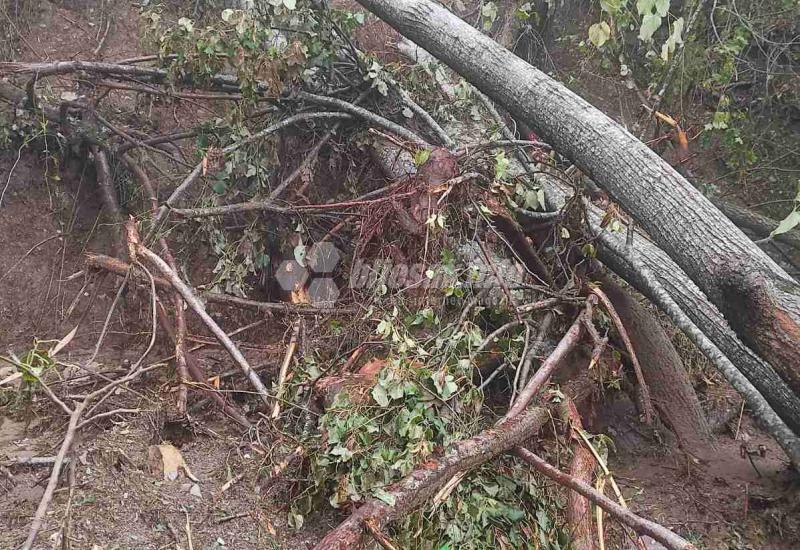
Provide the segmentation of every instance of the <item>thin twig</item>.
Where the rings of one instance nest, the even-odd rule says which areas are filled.
[[[545,360],[538,370],[522,390],[515,401],[509,409],[504,418],[511,418],[517,415],[526,408],[536,394],[547,382],[554,371],[579,342],[584,330],[580,315],[573,323],[554,350]]]
[[[548,311],[545,315],[539,327],[534,341],[525,355],[523,362],[519,370],[518,390],[521,390],[528,382],[530,370],[534,359],[539,355],[541,351],[548,333],[555,318],[553,311]]]
[[[535,454],[519,445],[514,451],[517,456],[541,473],[562,485],[582,495],[635,531],[640,534],[648,535],[671,550],[691,550],[695,548],[691,543],[663,526],[641,517],[633,513],[597,491],[589,485],[562,472]]]
[[[251,144],[287,127],[299,122],[320,119],[335,119],[346,120],[352,118],[349,114],[338,112],[312,112],[310,113],[302,113],[288,117],[259,131],[245,139],[236,142],[222,149],[222,154],[227,155],[246,145]],[[156,215],[151,229],[146,240],[149,241],[155,233],[159,230],[169,211],[194,183],[203,175],[205,164],[201,161],[173,192],[167,200],[159,209]]]
[[[299,99],[325,106],[337,108],[350,114],[356,116],[381,127],[410,142],[422,147],[431,148],[430,144],[417,134],[411,131],[406,128],[368,110],[357,106],[352,103],[340,99],[304,92],[300,92],[295,96]]]
[[[518,321],[522,322],[522,318],[518,309],[516,301],[513,297],[508,287],[504,278],[499,273],[496,267],[492,261],[488,251],[482,241],[478,240],[477,242],[484,256],[486,261],[499,285],[509,302],[509,306],[513,309]]]
[[[368,520],[363,523],[364,525],[378,544],[385,550],[399,550],[380,529],[373,520]]]
[[[593,295],[597,296],[611,318],[630,356],[635,375],[640,388],[642,397],[644,418],[647,425],[651,425],[655,416],[655,414],[648,387],[643,374],[642,369],[627,331],[611,301],[605,293],[597,287],[593,287],[590,291]]]
[[[88,403],[86,399],[76,405],[72,412],[65,437],[57,455],[47,486],[35,513],[28,535],[20,550],[31,550],[42,525],[59,480],[61,470],[66,456],[74,439],[78,422]]]
[[[280,404],[284,389],[288,373],[288,369],[298,344],[298,338],[300,326],[300,321],[299,319],[294,322],[291,336],[289,344],[287,348],[285,356],[279,372],[278,382],[275,400],[271,414],[271,419],[277,419],[280,413]]]
[[[138,232],[133,223],[129,221],[128,230],[131,237],[129,246],[133,246],[136,254],[140,254],[157,267],[160,272],[167,278],[172,285],[181,295],[191,309],[197,314],[223,346],[242,370],[267,406],[271,405],[269,394],[257,374],[253,370],[238,348],[213,319],[207,313],[202,303],[191,288],[182,281],[178,275],[169,267],[165,261],[151,251],[138,241]]]

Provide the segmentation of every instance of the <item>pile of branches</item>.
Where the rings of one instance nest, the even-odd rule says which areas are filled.
[[[607,466],[581,427],[605,380],[619,376],[631,390],[646,426],[668,425],[688,454],[710,441],[711,431],[680,359],[657,319],[608,273],[608,266],[659,305],[742,393],[751,409],[794,462],[799,460],[797,395],[786,387],[794,376],[772,341],[754,338],[766,361],[742,343],[714,304],[719,295],[698,266],[690,278],[657,244],[661,238],[674,251],[679,237],[638,220],[654,239],[634,238],[634,223],[602,193],[584,192],[581,169],[623,204],[625,195],[601,149],[577,150],[574,142],[593,135],[587,120],[627,141],[623,131],[550,81],[531,83],[532,104],[520,105],[497,74],[487,74],[477,57],[469,68],[456,42],[481,44],[503,70],[540,80],[545,77],[502,57],[504,50],[429,1],[362,3],[447,62],[492,98],[472,90],[484,116],[468,136],[450,134],[397,83],[374,69],[330,17],[343,46],[325,79],[310,82],[286,72],[281,93],[274,93],[275,82],[242,82],[242,75],[215,74],[194,78],[170,54],[113,62],[0,63],[0,96],[18,111],[46,119],[59,138],[92,159],[105,212],[119,230],[114,250],[85,255],[85,272],[114,274],[119,280],[116,304],[126,287],[138,287],[150,297],[151,339],[145,351],[124,376],[81,396],[59,396],[42,383],[42,390],[70,417],[68,428],[24,548],[31,548],[41,528],[77,430],[98,418],[120,412],[100,408],[110,393],[154,368],[143,363],[161,333],[172,343],[178,384],[173,416],[185,420],[191,393],[207,394],[236,423],[251,430],[249,415],[214,388],[187,348],[187,313],[191,312],[220,343],[250,385],[259,410],[288,425],[299,409],[315,411],[302,427],[344,402],[397,400],[406,390],[385,386],[393,359],[413,357],[404,368],[426,373],[420,335],[390,324],[404,298],[422,299],[420,326],[435,317],[449,320],[439,336],[456,341],[478,324],[486,331],[458,352],[458,371],[432,369],[429,411],[445,414],[456,383],[480,394],[504,381],[491,409],[501,417],[486,428],[488,414],[467,436],[439,452],[426,452],[411,471],[383,487],[319,543],[318,548],[350,548],[362,543],[365,532],[390,549],[386,528],[429,501],[444,501],[470,471],[508,452],[570,491],[567,515],[576,548],[594,547],[589,501],[641,535],[648,535],[669,548],[692,548],[690,543],[664,527],[631,513],[613,481],[618,503],[591,487],[596,465],[608,477]],[[313,243],[333,241],[362,258],[423,258],[424,268],[403,290],[385,299],[352,291],[335,302],[309,303],[309,280],[299,278],[276,302],[198,289],[185,280],[171,239],[189,224],[232,217],[278,228],[289,239],[299,218]],[[157,135],[112,119],[101,103],[114,92],[203,104],[233,103],[248,124],[246,136],[205,147],[194,163],[174,144],[204,134],[203,128]],[[236,153],[292,132],[315,142],[296,167],[245,201],[197,206],[208,199],[200,184],[215,177]],[[291,336],[271,389],[207,310],[213,303],[290,316]],[[310,347],[304,320],[335,317],[368,324],[376,322],[384,342],[371,369],[362,364],[366,343],[355,342],[345,362],[328,354],[328,366],[306,380],[291,372],[299,348]],[[384,183],[336,200],[324,189],[308,190],[319,156],[326,146],[357,156],[367,150],[366,166],[382,175]],[[489,288],[461,286],[458,309],[426,286],[434,252],[471,242],[473,255],[460,263],[482,269]],[[528,447],[557,410],[563,414],[574,452],[569,473],[561,472]],[[770,302],[773,280],[759,278],[757,288],[793,332],[793,289],[782,286],[781,302]],[[550,120],[546,102],[535,106],[537,85],[547,86],[578,115]],[[492,100],[535,127],[550,141],[524,140],[514,134]],[[121,206],[114,178],[127,173],[143,192],[144,207]],[[78,91],[72,99],[49,100],[40,92],[53,77],[74,78]],[[643,176],[676,182],[679,177],[648,156],[653,165],[636,164]],[[182,177],[179,185],[152,181],[152,157]],[[769,263],[759,257],[727,291],[737,293]],[[514,363],[503,357],[506,334],[514,332],[522,346]],[[505,257],[519,262],[518,279],[510,278],[497,264]],[[480,313],[488,296],[501,323]],[[451,25],[436,37],[424,19]],[[578,133],[563,124],[582,113]],[[637,141],[628,153],[643,156],[645,147]],[[623,364],[614,361],[610,345],[622,352]],[[611,320],[610,325],[599,323],[598,308]],[[292,251],[306,253],[307,246],[295,243]],[[108,320],[94,351],[101,349]],[[554,377],[561,390],[547,390]],[[281,278],[278,267],[266,277]]]

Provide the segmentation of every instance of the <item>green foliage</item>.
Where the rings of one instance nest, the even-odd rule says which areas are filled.
[[[607,42],[611,35],[611,30],[607,22],[601,21],[590,26],[588,32],[589,40],[598,48],[602,47]]]
[[[759,165],[769,166],[770,158],[783,157],[796,141],[786,124],[785,109],[800,102],[800,90],[790,66],[798,61],[797,55],[783,55],[787,48],[795,45],[800,15],[800,4],[783,0],[764,0],[744,4],[723,0],[705,8],[694,21],[689,35],[685,36],[687,22],[697,6],[697,1],[680,4],[683,13],[676,13],[679,4],[666,0],[598,0],[598,21],[588,26],[588,41],[601,55],[600,66],[608,70],[618,65],[621,76],[629,77],[652,93],[658,93],[666,82],[666,98],[683,97],[681,105],[686,105],[687,95],[697,106],[699,98],[713,99],[717,106],[705,112],[691,111],[691,116],[705,116],[700,122],[704,129],[698,144],[722,153],[721,162],[743,181],[755,179]],[[669,67],[677,62],[678,69],[669,81],[664,80]],[[786,174],[773,171],[769,178],[777,181],[786,180]],[[672,59],[683,46],[681,60]],[[786,145],[783,149],[774,145],[782,142]],[[668,101],[661,106],[670,110]],[[775,63],[776,56],[782,59],[781,63]]]
[[[15,358],[16,365],[22,374],[23,380],[26,384],[32,386],[36,385],[42,376],[55,365],[49,350],[42,347],[43,341],[35,340],[32,348],[19,359]]]
[[[291,524],[301,526],[307,513],[326,505],[339,508],[374,497],[394,505],[389,486],[410,473],[421,463],[441,453],[454,442],[471,436],[493,424],[494,417],[484,415],[483,396],[474,384],[472,353],[483,341],[484,335],[473,323],[441,325],[441,319],[431,307],[404,312],[396,308],[376,320],[376,333],[390,352],[384,366],[365,397],[353,401],[346,391],[340,392],[319,419],[320,433],[308,436],[304,444],[311,450],[309,471],[300,496],[292,502]],[[560,503],[554,500],[528,467],[506,457],[469,474],[443,502],[408,516],[397,524],[392,536],[402,548],[527,548],[531,537],[539,541],[542,548],[567,548],[566,534],[559,528]],[[510,333],[498,343],[511,360],[517,361],[523,349],[522,337]],[[299,387],[320,375],[316,365],[307,366],[296,381]]]
[[[265,251],[264,232],[256,229],[254,225],[243,231],[240,237],[232,241],[230,232],[224,230],[213,222],[206,222],[201,225],[201,230],[205,233],[212,252],[217,257],[217,262],[213,269],[214,278],[211,284],[211,290],[246,297],[249,288],[248,278],[269,265],[269,257]]]
[[[244,10],[225,9],[202,23],[183,16],[174,21],[168,20],[160,6],[145,11],[143,16],[146,23],[145,39],[154,46],[168,65],[173,78],[177,80],[191,79],[204,83],[214,74],[230,74],[238,79],[241,91],[247,98],[255,99],[259,91],[278,97],[290,84],[301,82],[313,86],[326,75],[337,55],[346,45],[337,29],[341,29],[345,34],[364,21],[362,14],[331,10],[327,18],[319,18],[319,12],[312,9],[309,1],[287,0],[271,0],[257,4],[254,9]]]
[[[492,26],[497,18],[498,14],[498,9],[496,3],[490,1],[482,4],[481,11],[481,16],[483,29],[486,31],[490,30]]]
[[[798,191],[794,201],[793,208],[790,212],[780,223],[776,229],[771,232],[770,237],[774,237],[792,230],[800,224],[800,180],[798,180]]]

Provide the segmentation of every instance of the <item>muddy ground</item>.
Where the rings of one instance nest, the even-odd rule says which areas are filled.
[[[171,367],[157,371],[137,386],[138,395],[123,391],[112,398],[115,407],[140,410],[103,419],[82,430],[73,455],[79,458],[66,470],[36,548],[55,547],[71,501],[68,540],[72,548],[100,549],[221,548],[309,548],[343,517],[333,510],[311,517],[299,531],[287,525],[287,510],[294,486],[292,479],[270,479],[269,471],[294,447],[264,419],[247,434],[206,403],[194,403],[192,429],[173,430],[164,412],[176,388]],[[101,215],[91,166],[77,158],[58,159],[30,150],[0,153],[0,187],[5,192],[0,211],[0,353],[24,354],[36,339],[61,339],[84,314],[88,320],[62,359],[67,364],[88,359],[115,293],[112,281],[86,281],[79,273],[82,251],[109,252],[112,230]],[[631,507],[695,541],[702,548],[797,548],[800,544],[800,501],[797,478],[788,471],[781,451],[746,416],[734,415],[713,446],[706,449],[697,463],[666,442],[653,441],[639,431],[628,402],[621,402],[606,424],[618,447],[610,463]],[[31,403],[10,391],[3,392],[0,411],[0,548],[17,548],[24,539],[50,472],[48,465],[20,466],[16,462],[27,457],[50,457],[57,451],[66,426],[66,416],[39,395]],[[138,9],[130,3],[113,4],[101,13],[100,2],[45,3],[21,43],[20,60],[87,58],[98,44],[98,31],[109,14],[114,23],[101,56],[110,61],[140,54]],[[126,295],[103,350],[90,367],[102,371],[124,368],[145,347],[148,334],[147,298],[135,292]],[[283,320],[268,318],[267,323],[241,335],[239,342],[251,361],[274,369],[283,340]],[[194,483],[183,474],[175,481],[166,481],[148,459],[148,447],[168,440],[177,447],[199,482]],[[711,410],[723,403],[737,410],[740,402],[717,377],[697,369],[697,387]],[[209,375],[226,373],[233,365],[218,348],[208,347],[197,356]],[[155,117],[154,130],[167,131],[197,117],[191,106]],[[260,317],[217,311],[224,328],[231,330]],[[170,346],[160,340],[150,359],[170,356]],[[67,368],[64,374],[79,392],[81,371]],[[617,88],[596,100],[600,106],[616,102]],[[198,263],[194,283],[201,283],[210,266]],[[190,326],[196,344],[209,336],[197,325]],[[379,23],[371,23],[367,42],[381,35]],[[10,371],[0,366],[0,380]],[[555,52],[555,64],[564,56]]]

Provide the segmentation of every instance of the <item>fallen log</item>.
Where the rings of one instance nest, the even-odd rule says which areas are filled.
[[[711,438],[711,431],[698,398],[692,386],[680,357],[670,339],[653,314],[640,304],[627,292],[608,276],[602,276],[598,278],[606,294],[613,304],[629,336],[639,358],[645,379],[651,392],[652,401],[660,416],[674,432],[684,451],[694,454],[700,449],[706,447]]]
[[[795,358],[800,355],[800,285],[792,279],[689,183],[655,153],[615,122],[572,92],[525,62],[442,7],[427,0],[359,0],[359,2],[401,33],[432,53],[520,119],[532,126],[554,148],[569,158],[620,203],[718,307],[739,337],[764,357],[795,392],[800,392],[800,371]]]
[[[773,427],[767,430],[779,440],[789,456],[800,456],[791,451],[797,447],[798,439],[792,435],[786,425],[800,435],[800,400],[786,385],[768,364],[740,341],[718,310],[676,264],[667,255],[648,240],[642,240],[637,246],[637,253],[657,277],[658,282],[683,309],[678,316],[665,311],[675,324],[686,333],[688,327],[682,322],[687,319],[701,329],[763,395],[756,393],[750,396],[750,403],[764,403],[764,396],[774,410],[767,414],[766,424]],[[679,361],[667,354],[661,356],[656,368],[663,368],[670,372],[654,376],[654,383],[669,379],[670,383],[665,389],[662,413],[674,428],[686,448],[696,448],[699,439],[707,437],[708,429],[699,404]],[[538,170],[528,170],[529,166],[524,163],[523,168],[544,188],[550,212],[535,213],[543,219],[558,217],[572,192],[559,178],[550,177]],[[607,263],[621,276],[663,309],[648,285],[641,284],[641,278],[606,245],[598,251],[601,260]],[[656,321],[641,306],[638,313],[644,314],[636,322],[650,328],[643,334],[638,334],[651,351],[655,342],[671,344]],[[625,246],[625,236],[615,233],[602,232],[600,225],[604,213],[590,202],[587,206],[589,224],[595,234],[602,233],[602,239]],[[503,223],[507,217],[499,206],[492,209],[499,228],[511,239],[506,230],[517,225],[512,221]],[[413,43],[405,41],[413,46],[410,59],[415,62],[430,62],[433,58]],[[506,135],[511,133],[501,116],[486,97],[485,105]],[[674,402],[666,400],[666,394],[672,387],[679,393]],[[442,74],[440,84],[446,94],[451,85]],[[709,356],[710,361],[721,370],[718,356]],[[676,414],[681,405],[685,406],[682,414]],[[778,423],[774,422],[775,412],[779,416]],[[757,405],[754,410],[761,410]]]
[[[745,399],[752,413],[782,448],[793,463],[800,466],[800,399],[775,372],[772,367],[739,340],[718,310],[670,257],[646,238],[636,237],[632,247],[627,246],[625,234],[606,231],[601,225],[604,214],[597,206],[587,202],[585,206],[587,226],[598,239],[598,258],[606,265],[645,296],[668,316],[675,325],[686,334],[711,363]],[[547,191],[548,206],[554,210],[561,210],[571,194],[570,190],[556,178],[542,177],[538,180]]]
[[[712,199],[713,204],[735,224],[740,228],[750,230],[758,238],[765,239],[769,238],[770,234],[778,227],[780,222],[768,217],[723,199]],[[800,251],[800,230],[793,229],[778,235],[773,238],[775,241],[783,243]]]

